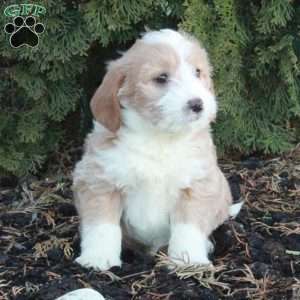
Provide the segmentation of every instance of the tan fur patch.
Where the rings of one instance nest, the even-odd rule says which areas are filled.
[[[124,75],[122,72],[114,69],[108,71],[104,78],[102,83],[94,95],[91,101],[90,107],[93,114],[94,118],[112,132],[116,132],[120,127],[121,122],[120,111],[120,105],[117,96],[120,87],[124,79]]]

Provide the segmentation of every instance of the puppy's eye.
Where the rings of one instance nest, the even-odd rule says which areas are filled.
[[[169,77],[167,73],[163,73],[161,74],[157,77],[154,78],[154,81],[159,84],[166,84],[168,81]]]
[[[196,68],[196,77],[200,78],[201,72],[202,71],[198,68]]]

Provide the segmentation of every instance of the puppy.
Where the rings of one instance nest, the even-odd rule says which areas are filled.
[[[205,49],[190,35],[166,29],[147,33],[139,40],[120,58],[110,63],[102,83],[91,100],[91,110],[95,119],[93,132],[88,135],[85,145],[85,152],[81,161],[77,163],[73,176],[73,189],[77,208],[81,221],[81,255],[75,260],[81,265],[101,270],[106,270],[113,266],[121,266],[120,256],[122,235],[126,234],[155,252],[161,247],[168,244],[168,255],[177,263],[209,264],[208,253],[211,247],[208,237],[215,228],[226,220],[238,208],[231,208],[232,199],[228,183],[217,165],[216,154],[210,131],[210,124],[216,117],[217,106],[211,75],[212,70]]]

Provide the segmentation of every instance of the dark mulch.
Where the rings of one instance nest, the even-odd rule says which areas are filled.
[[[245,204],[239,216],[234,220],[230,220],[216,230],[212,238],[217,248],[212,257],[216,270],[209,272],[198,269],[178,270],[172,273],[166,268],[166,257],[162,256],[153,258],[132,250],[123,249],[123,268],[114,268],[109,272],[97,272],[85,269],[73,262],[79,251],[78,218],[72,202],[71,184],[69,176],[42,178],[44,179],[31,178],[18,182],[3,178],[0,183],[0,299],[52,299],[74,289],[86,287],[92,287],[100,292],[108,299],[203,299],[207,300],[224,299],[300,299],[300,148],[281,158],[266,160],[252,158],[239,162],[222,162],[221,166],[230,182],[235,201],[244,200]]]

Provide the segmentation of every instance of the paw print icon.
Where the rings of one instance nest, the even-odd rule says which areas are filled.
[[[18,16],[13,19],[13,22],[5,25],[4,30],[7,34],[10,34],[10,43],[13,48],[18,48],[22,46],[36,47],[39,42],[39,34],[43,33],[45,29],[44,25],[41,23],[37,23],[35,18],[33,16],[29,16],[25,18]]]

